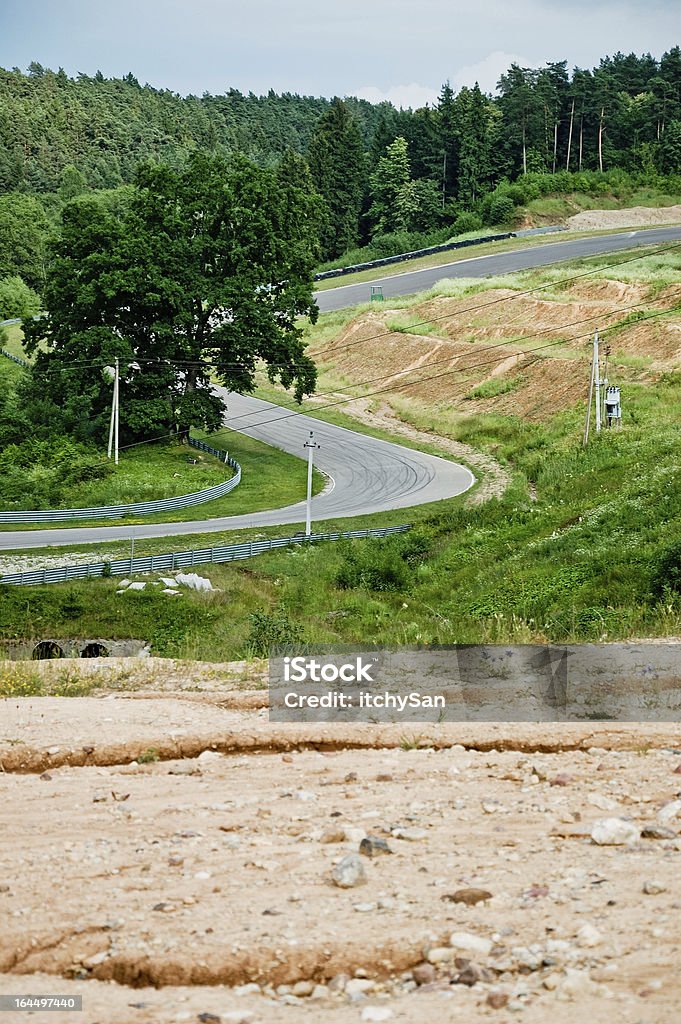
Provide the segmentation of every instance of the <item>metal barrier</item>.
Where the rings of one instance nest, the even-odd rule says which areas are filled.
[[[429,255],[515,237],[514,231],[500,234],[441,244],[363,263],[321,272],[314,275],[314,281],[319,281],[350,274],[370,269],[383,267]]]
[[[190,446],[213,455],[235,470],[235,475],[226,481],[200,491],[169,498],[153,501],[89,508],[48,510],[10,511],[0,512],[0,524],[14,523],[56,522],[73,519],[115,518],[127,515],[143,515],[183,508],[203,503],[226,495],[238,486],[241,480],[241,466],[224,451],[215,449],[203,442],[189,437],[188,441]]]
[[[29,367],[30,365],[27,361],[11,353],[7,350],[1,347],[0,352],[3,356],[17,364],[24,367]]]
[[[113,561],[61,567],[0,576],[0,585],[38,585],[67,582],[71,580],[171,570],[206,564],[218,564],[248,558],[272,550],[298,544],[349,539],[381,538],[389,535],[403,533],[411,529],[411,523],[389,527],[311,535],[307,537],[301,534],[283,538],[276,538],[217,547],[182,551],[142,557],[132,557]]]

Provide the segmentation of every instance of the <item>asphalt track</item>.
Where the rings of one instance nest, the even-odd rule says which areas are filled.
[[[566,241],[550,243],[484,256],[473,257],[440,266],[400,273],[359,284],[351,284],[317,292],[315,297],[321,312],[343,309],[369,301],[371,286],[382,286],[384,298],[396,297],[427,290],[441,280],[447,278],[481,278],[511,273],[557,263],[572,259],[625,250],[642,245],[660,244],[681,240],[681,226],[626,231],[612,235],[592,236]]]
[[[290,412],[270,403],[217,389],[223,393],[228,409],[227,423],[247,435],[302,458],[306,456],[304,445],[313,429],[315,442],[320,445],[314,456],[315,466],[327,476],[327,487],[311,501],[313,520],[339,519],[433,502],[461,494],[473,485],[474,477],[468,469],[450,461],[365,435],[300,414]],[[100,526],[0,532],[0,549],[10,549],[103,542],[121,539],[175,536],[266,526],[305,523],[305,501],[283,508],[222,518],[176,523],[153,523],[137,526]]]
[[[320,448],[315,454],[315,464],[327,477],[327,488],[313,499],[313,520],[337,519],[423,504],[455,496],[467,490],[475,481],[470,471],[455,463],[358,433],[245,396],[224,393],[228,407],[227,426],[295,455],[304,456],[303,446],[312,429]],[[447,265],[394,275],[370,283],[382,286],[385,298],[426,290],[445,277],[484,277],[552,264],[574,258],[681,240],[681,227],[648,229],[554,243],[487,256],[475,257]],[[0,550],[103,542],[121,539],[175,536],[274,525],[299,524],[305,520],[304,502],[279,509],[228,517],[179,523],[157,523],[138,526],[84,527],[0,532]],[[352,284],[316,293],[321,311],[338,309],[368,301],[370,284]]]

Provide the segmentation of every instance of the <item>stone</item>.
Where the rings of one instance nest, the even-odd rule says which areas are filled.
[[[229,1011],[221,1015],[221,1017],[223,1024],[255,1024],[257,1018],[254,1012],[248,1011],[237,1010],[235,1011]]]
[[[125,593],[135,591],[140,591],[144,590],[146,586],[146,582],[131,582]]]
[[[181,585],[197,591],[214,591],[211,582],[208,578],[202,577],[195,573],[177,573],[175,577],[175,582]]]
[[[493,944],[490,940],[472,933],[464,932],[455,932],[450,937],[450,947],[485,956],[489,955],[492,948]]]
[[[360,854],[370,858],[382,855],[392,854],[393,852],[385,839],[371,835],[368,835],[360,841],[359,850]]]
[[[361,1022],[384,1022],[393,1018],[394,1014],[392,1010],[388,1007],[376,1006],[367,1006],[362,1009],[361,1018]]]
[[[261,994],[261,989],[259,984],[252,982],[237,986],[232,990],[234,994],[238,996],[259,995]]]
[[[598,845],[629,845],[636,842],[640,837],[640,831],[634,823],[625,818],[613,817],[596,821],[591,830],[591,840]]]
[[[418,986],[430,984],[434,982],[436,978],[436,972],[432,964],[428,962],[423,962],[416,965],[412,970],[412,975],[414,980]]]
[[[94,803],[107,802],[109,795],[108,791],[100,790],[95,792],[92,799]]]
[[[643,894],[654,895],[663,893],[667,891],[667,887],[661,882],[653,880],[647,880],[643,882],[642,888]]]
[[[488,994],[486,1001],[487,1005],[494,1009],[502,1009],[508,1004],[509,998],[508,994],[500,991],[495,991]]]
[[[343,829],[337,828],[329,828],[324,831],[320,837],[319,842],[323,844],[342,843],[345,839],[345,834]]]
[[[349,997],[354,998],[370,991],[375,987],[375,983],[371,979],[363,978],[351,978],[345,983],[344,991]]]
[[[335,866],[332,872],[332,880],[335,885],[341,888],[351,888],[366,882],[366,874],[362,858],[356,854],[348,854]]]
[[[372,912],[376,910],[376,904],[371,902],[365,902],[363,903],[358,903],[353,905],[353,909],[357,912],[364,913],[368,913]]]
[[[657,820],[661,825],[666,826],[681,813],[681,800],[675,800],[666,804],[658,811]]]
[[[176,583],[175,579],[166,577],[160,577],[160,582],[164,584],[168,588],[174,588]],[[122,581],[119,586],[127,585],[131,581]]]
[[[222,1024],[222,1017],[218,1015],[211,1012],[203,1012],[198,1014],[197,1020],[203,1024]]]
[[[347,984],[350,980],[349,974],[341,973],[334,976],[329,982],[328,987],[331,992],[344,992]]]
[[[566,787],[574,782],[574,777],[566,773],[558,773],[557,775],[550,779],[550,786],[554,787]]]
[[[343,830],[343,841],[356,845],[360,844],[362,840],[366,837],[366,830],[356,827],[345,827]]]
[[[430,965],[449,962],[454,958],[455,953],[453,949],[449,947],[434,947],[428,950],[426,958]]]
[[[466,888],[455,891],[453,894],[448,894],[442,897],[443,900],[455,903],[461,903],[468,906],[473,906],[481,902],[491,899],[493,894],[487,890],[476,888]]]
[[[417,827],[396,827],[391,830],[393,836],[396,838],[408,841],[419,841],[427,837],[427,832],[425,829]]]
[[[664,840],[671,840],[677,838],[677,833],[673,830],[660,825],[650,824],[642,827],[641,836],[643,839]]]
[[[294,984],[291,991],[294,996],[301,997],[306,997],[311,995],[315,986],[313,981],[309,980],[300,980]]]
[[[487,968],[481,967],[474,963],[467,961],[461,961],[466,964],[460,968],[460,973],[452,980],[456,984],[460,984],[472,987],[480,982],[489,982],[495,980],[496,975]]]
[[[603,937],[596,927],[587,922],[577,931],[577,942],[580,947],[587,948],[592,948],[599,945],[603,942]]]

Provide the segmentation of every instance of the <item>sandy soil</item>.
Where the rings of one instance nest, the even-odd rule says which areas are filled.
[[[637,227],[660,224],[676,224],[681,223],[681,205],[660,208],[638,207],[616,210],[594,210],[581,212],[567,219],[566,224],[570,230],[601,229],[628,227]]]
[[[379,380],[392,373],[410,382],[409,387],[386,395],[378,409],[361,397],[343,407],[353,415],[419,441],[451,446],[451,453],[486,471],[489,493],[482,491],[480,501],[504,489],[504,471],[497,465],[481,466],[473,449],[442,437],[442,418],[436,434],[399,424],[400,409],[410,402],[425,423],[436,402],[442,409],[472,415],[482,412],[517,415],[533,420],[545,419],[585,398],[590,354],[589,339],[596,323],[601,329],[621,322],[637,310],[667,309],[680,301],[681,285],[669,286],[654,294],[646,284],[590,279],[577,281],[557,296],[549,294],[520,295],[510,288],[497,288],[461,299],[443,296],[428,299],[407,310],[364,310],[341,330],[335,339],[313,354],[322,368],[322,386],[325,392],[354,380]],[[620,381],[677,367],[681,352],[681,327],[677,317],[629,324],[626,331],[611,335],[611,366]],[[418,334],[418,323],[433,320],[438,336]],[[497,394],[475,394],[478,386],[506,383]],[[414,333],[389,330],[393,320],[414,324]],[[338,394],[347,399],[347,391]]]
[[[38,1024],[202,1021],[342,1024],[366,1021],[573,1021],[586,1013],[594,1023],[665,1024],[678,1020],[680,922],[679,859],[681,728],[676,726],[450,724],[407,730],[403,726],[269,725],[261,690],[236,689],[221,671],[206,674],[194,693],[116,694],[98,698],[6,700],[0,721],[0,993],[77,993],[84,997],[85,1014],[33,1014]],[[655,831],[627,846],[599,846],[589,836],[594,821],[619,816]],[[333,868],[348,854],[359,855],[366,880],[343,889],[332,883]],[[388,843],[390,854],[360,856],[360,842],[367,834]],[[455,893],[484,889],[482,901],[468,905],[474,896]]]

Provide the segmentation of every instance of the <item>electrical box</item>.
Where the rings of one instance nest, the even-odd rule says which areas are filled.
[[[607,386],[605,396],[605,418],[608,426],[621,425],[621,408],[620,389],[616,386]]]

